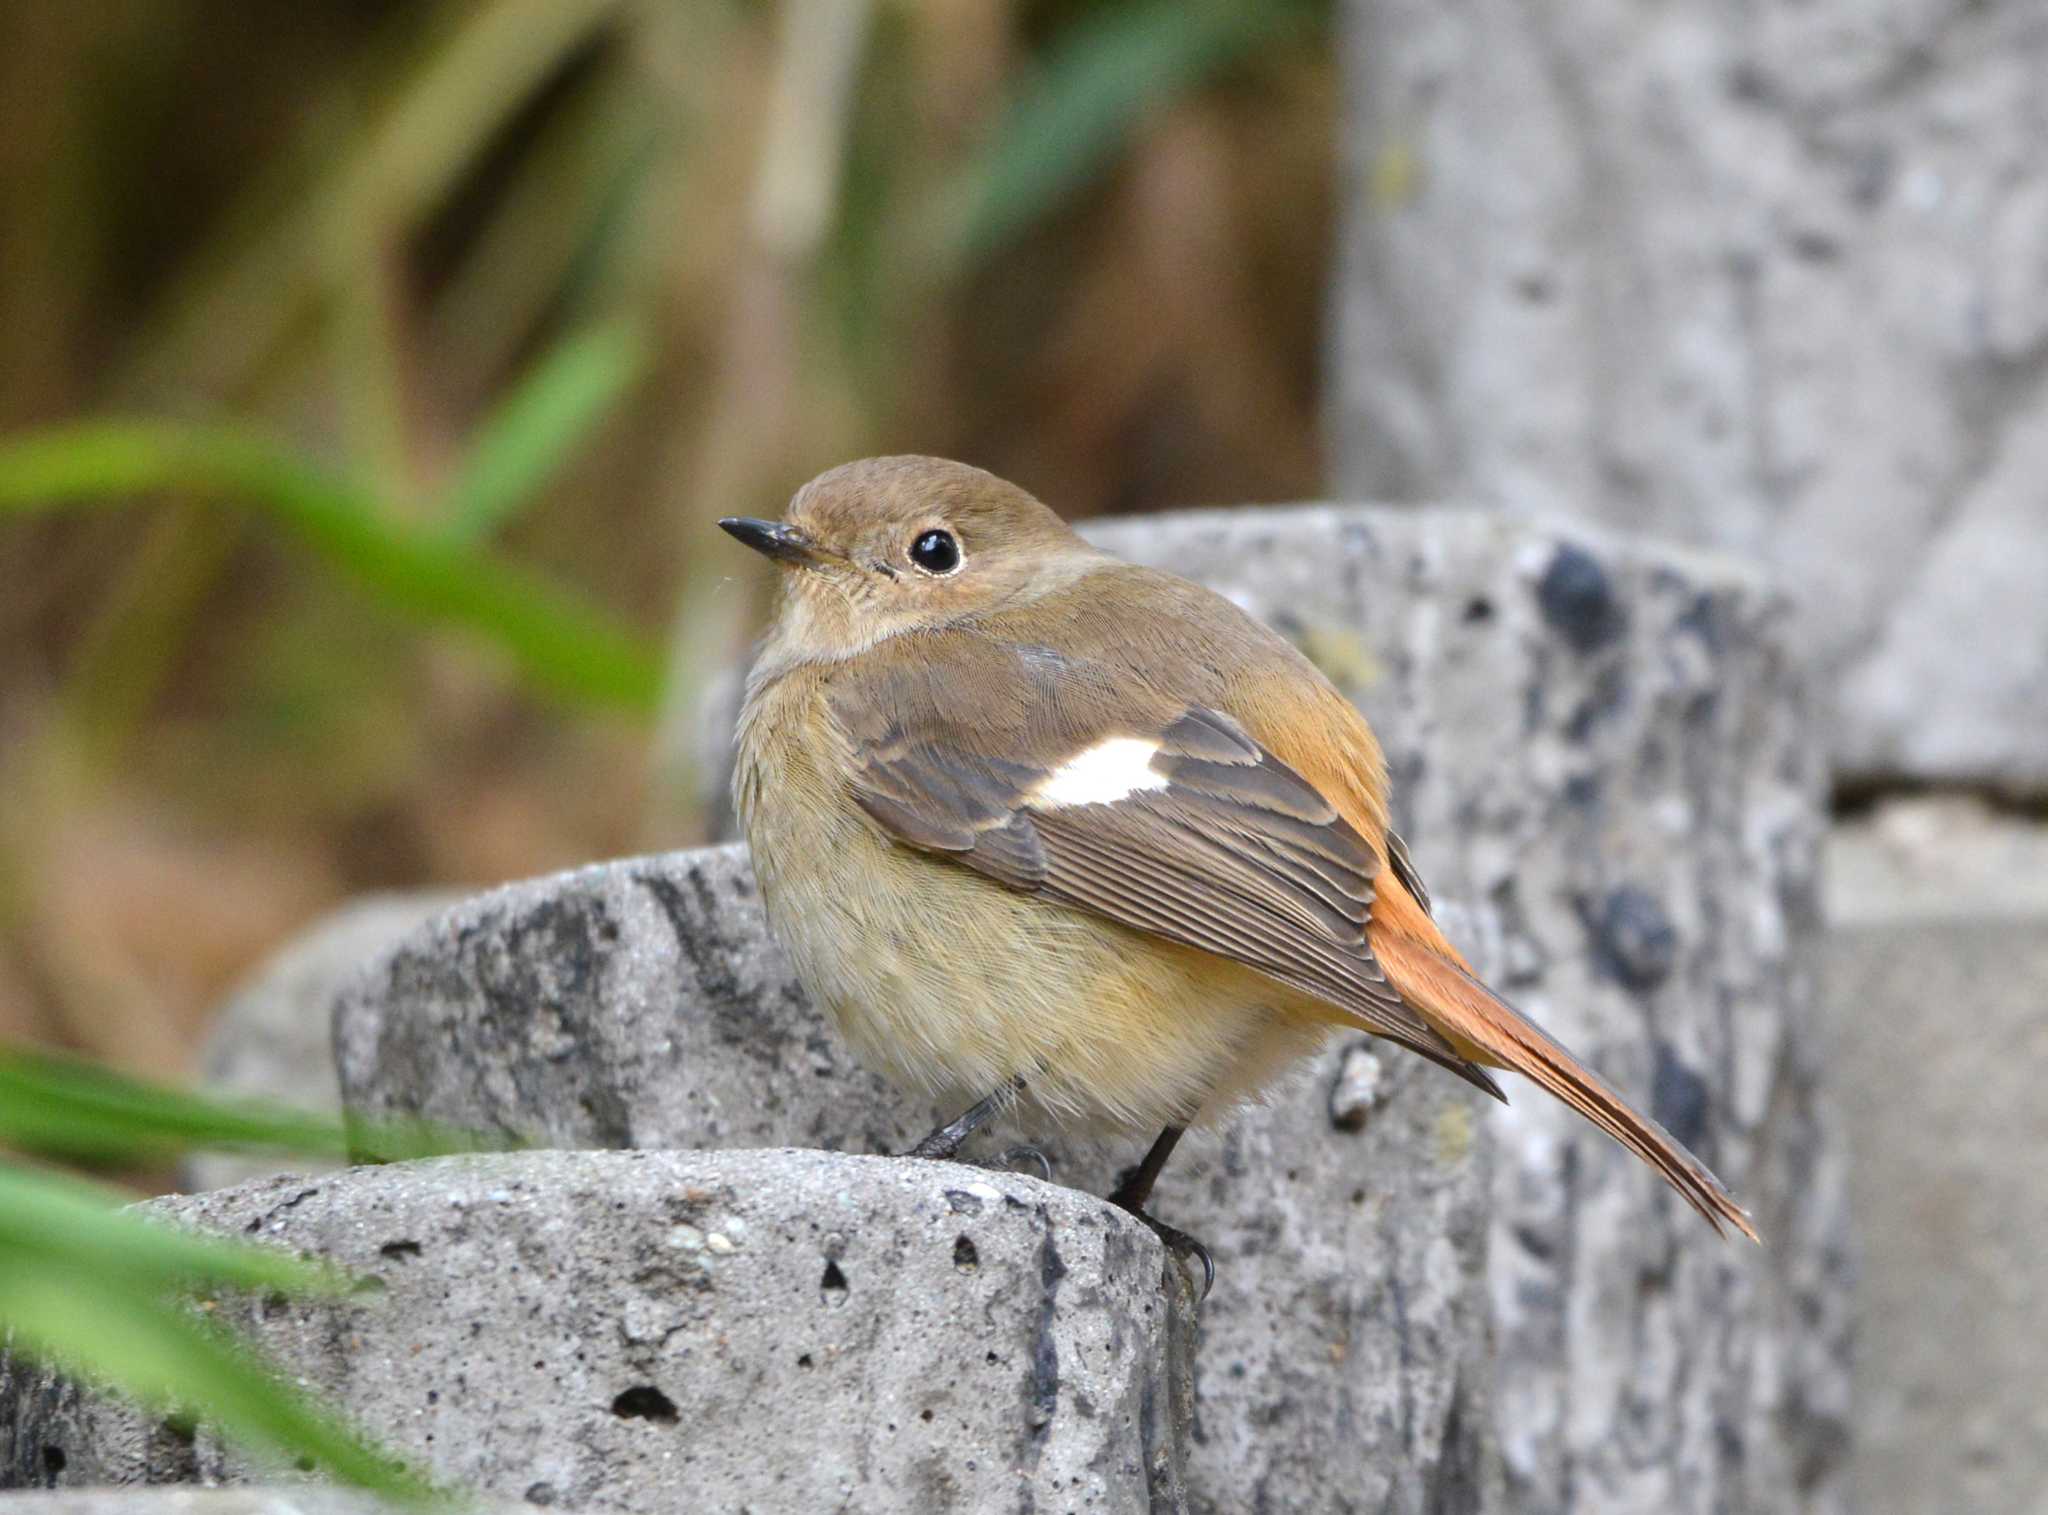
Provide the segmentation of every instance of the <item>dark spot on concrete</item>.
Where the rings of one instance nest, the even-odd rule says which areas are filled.
[[[1793,1450],[1796,1485],[1803,1491],[1818,1488],[1839,1469],[1851,1450],[1850,1430],[1839,1417],[1811,1405],[1796,1388],[1778,1417]]]
[[[1613,663],[1599,669],[1588,695],[1574,707],[1565,724],[1565,734],[1572,742],[1583,743],[1602,725],[1627,707],[1630,691],[1627,669],[1621,663]]]
[[[946,1190],[945,1195],[952,1213],[973,1216],[981,1214],[984,1208],[982,1200],[977,1196],[962,1190]]]
[[[614,1415],[623,1419],[643,1419],[666,1425],[676,1424],[679,1418],[678,1406],[655,1385],[637,1385],[622,1392],[612,1401],[611,1410]]]
[[[744,1051],[768,1067],[779,1070],[788,1064],[793,1036],[777,1018],[758,1013],[758,1005],[743,991],[736,967],[746,951],[745,939],[717,925],[724,917],[700,866],[693,866],[687,871],[688,894],[672,879],[654,872],[636,875],[637,881],[653,896],[669,922],[680,954],[691,970],[698,991],[695,997],[723,1041]]]
[[[839,1305],[844,1303],[850,1291],[848,1281],[836,1260],[828,1259],[821,1277],[820,1289],[828,1304]]]
[[[1486,1502],[1484,1416],[1472,1413],[1466,1390],[1465,1375],[1461,1373],[1456,1378],[1441,1432],[1441,1453],[1426,1476],[1423,1509],[1426,1515],[1455,1515],[1482,1508]]]
[[[1597,773],[1575,774],[1565,781],[1562,792],[1565,803],[1575,808],[1589,808],[1596,804],[1602,793],[1601,778]]]
[[[813,1357],[809,1352],[799,1356],[796,1365],[801,1369],[812,1369],[815,1365]]]
[[[1750,60],[1741,60],[1730,66],[1725,77],[1726,89],[1731,98],[1751,104],[1763,104],[1775,97],[1768,76],[1758,64]]]
[[[1652,1091],[1652,1115],[1678,1142],[1696,1151],[1707,1131],[1710,1103],[1709,1087],[1703,1077],[1681,1059],[1669,1043],[1659,1041],[1657,1046]]]
[[[1491,599],[1483,595],[1477,595],[1468,600],[1462,612],[1462,620],[1469,625],[1485,624],[1494,618],[1495,608]]]
[[[1596,962],[1612,979],[1637,992],[1651,991],[1668,979],[1676,964],[1679,948],[1678,933],[1660,903],[1642,888],[1626,884],[1610,892],[1589,924],[1592,933]]]
[[[1887,196],[1895,171],[1895,151],[1889,144],[1872,142],[1847,151],[1846,158],[1850,198],[1860,208],[1867,210],[1878,206]]]
[[[557,1501],[557,1493],[552,1485],[544,1482],[538,1482],[529,1486],[524,1493],[525,1502],[538,1506],[552,1506]]]
[[[385,1243],[379,1248],[380,1256],[394,1260],[420,1257],[422,1253],[422,1246],[417,1240],[401,1239]]]
[[[1711,593],[1703,592],[1696,594],[1687,609],[1674,623],[1674,630],[1695,636],[1710,654],[1719,656],[1727,647],[1726,606]]]
[[[1791,245],[1794,256],[1803,261],[1813,263],[1830,263],[1838,260],[1843,252],[1840,240],[1828,233],[1812,229],[1804,229],[1793,234]]]
[[[1589,653],[1616,639],[1626,622],[1606,569],[1591,553],[1571,543],[1561,544],[1537,584],[1536,594],[1543,618],[1568,644],[1581,653]]]
[[[975,1271],[979,1266],[978,1250],[973,1241],[967,1235],[963,1234],[956,1238],[953,1251],[954,1266],[961,1271]]]
[[[1514,1238],[1523,1251],[1541,1261],[1547,1261],[1555,1255],[1555,1247],[1553,1239],[1531,1226],[1524,1224],[1513,1227]]]
[[[1040,1206],[1039,1214],[1043,1232],[1039,1263],[1041,1297],[1032,1359],[1029,1418],[1035,1435],[1044,1436],[1057,1410],[1060,1385],[1058,1350],[1054,1332],[1059,1285],[1068,1273],[1057,1249],[1053,1225],[1046,1210]]]

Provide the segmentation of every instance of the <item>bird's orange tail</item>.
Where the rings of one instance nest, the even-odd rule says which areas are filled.
[[[1373,931],[1372,948],[1387,978],[1406,1000],[1472,1062],[1520,1072],[1582,1115],[1652,1167],[1721,1235],[1724,1222],[1754,1241],[1761,1240],[1745,1212],[1735,1203],[1716,1177],[1655,1121],[1637,1112],[1598,1076],[1543,1031],[1497,997],[1465,968],[1419,907],[1403,895],[1396,901],[1381,899],[1395,906],[1384,930]]]

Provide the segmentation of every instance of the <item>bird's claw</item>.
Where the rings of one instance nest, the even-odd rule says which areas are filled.
[[[1204,1303],[1213,1288],[1216,1271],[1213,1257],[1206,1245],[1188,1233],[1161,1221],[1134,1207],[1120,1206],[1156,1235],[1172,1256],[1181,1261],[1192,1258],[1201,1264],[1203,1280],[1197,1303]]]
[[[1041,1179],[1048,1182],[1052,1181],[1054,1169],[1052,1162],[1044,1151],[1034,1145],[1022,1144],[1010,1148],[1001,1154],[999,1160],[1004,1166],[1013,1167],[1023,1161],[1037,1165]]]

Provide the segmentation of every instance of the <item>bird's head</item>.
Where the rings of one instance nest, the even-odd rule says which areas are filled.
[[[975,467],[936,458],[898,455],[848,463],[820,475],[798,490],[781,522],[728,517],[720,527],[782,568],[785,591],[768,655],[788,663],[845,658],[902,632],[930,629],[1022,604],[1058,588],[1101,561],[1102,555],[1082,542],[1055,513],[1024,490]]]

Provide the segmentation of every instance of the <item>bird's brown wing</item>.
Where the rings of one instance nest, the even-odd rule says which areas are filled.
[[[854,799],[897,841],[953,859],[1015,889],[1038,893],[1132,928],[1236,961],[1343,1011],[1362,1028],[1401,1043],[1497,1095],[1497,1086],[1400,999],[1375,960],[1366,936],[1382,859],[1321,794],[1220,711],[1181,703],[1110,666],[956,632],[907,639],[897,658],[861,660],[835,672],[829,687],[832,712],[852,751]]]

